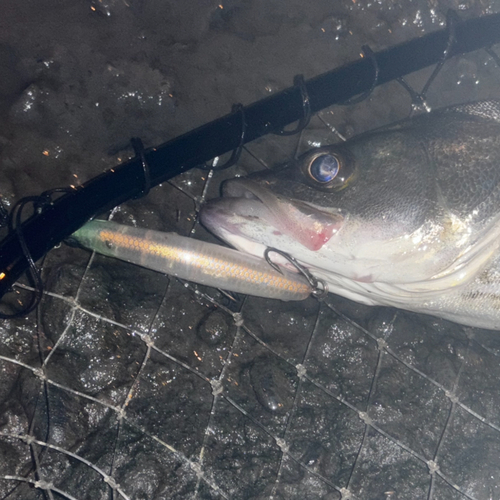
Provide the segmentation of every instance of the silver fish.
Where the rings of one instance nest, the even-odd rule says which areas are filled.
[[[433,315],[467,325],[500,330],[500,101],[483,101],[443,109],[409,119],[354,138],[342,144],[312,149],[292,164],[273,171],[227,182],[223,187],[223,197],[209,202],[201,212],[201,222],[215,234],[239,250],[262,258],[266,247],[274,247],[292,255],[314,275],[327,282],[330,291],[364,304],[390,306]],[[286,267],[285,259],[277,261]]]

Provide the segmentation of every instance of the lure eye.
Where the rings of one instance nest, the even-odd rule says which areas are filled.
[[[333,147],[327,147],[311,151],[305,155],[302,159],[300,167],[306,183],[315,188],[325,191],[334,191],[344,189],[354,177],[356,171],[354,158],[351,153],[347,149],[337,146]]]
[[[330,154],[323,154],[317,157],[310,163],[309,168],[309,173],[312,178],[316,181],[322,184],[328,183],[332,181],[337,175],[340,169],[340,164],[338,159],[334,155]]]

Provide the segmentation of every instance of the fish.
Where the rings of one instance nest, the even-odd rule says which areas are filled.
[[[326,283],[330,292],[367,305],[393,307],[431,315],[465,325],[496,330],[500,330],[500,101],[489,100],[457,105],[418,115],[354,137],[345,142],[312,149],[295,160],[273,169],[224,182],[221,197],[207,202],[200,212],[201,223],[220,239],[240,251],[262,258],[268,248],[275,248],[292,256],[314,276]],[[272,259],[284,267],[292,266],[278,254]]]
[[[303,300],[313,292],[310,284],[304,276],[280,268],[274,269],[265,261],[246,253],[242,253],[229,248],[170,232],[164,232],[121,224],[111,221],[95,219],[89,222],[72,234],[65,242],[71,245],[84,247],[106,256],[115,258],[159,272],[200,284],[224,289],[232,292],[258,295],[265,298],[279,299],[284,301]]]

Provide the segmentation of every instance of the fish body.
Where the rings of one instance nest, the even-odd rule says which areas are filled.
[[[227,182],[223,187],[223,197],[209,202],[201,211],[201,221],[208,229],[240,251],[262,257],[266,247],[273,247],[292,255],[314,275],[327,283],[330,291],[364,304],[390,306],[433,315],[467,325],[500,330],[500,101],[483,101],[443,109],[419,116],[361,135],[341,144],[313,149],[294,162],[278,169]],[[276,258],[277,262],[285,266],[287,261]]]

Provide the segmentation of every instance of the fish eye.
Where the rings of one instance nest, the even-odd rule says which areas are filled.
[[[333,180],[337,175],[339,171],[340,167],[339,161],[334,155],[330,154],[322,154],[314,159],[309,166],[309,173],[312,178],[316,181],[320,183],[327,183]]]
[[[350,152],[341,150],[337,147],[334,154],[331,150],[318,150],[311,152],[304,157],[302,161],[301,169],[307,183],[317,189],[329,191],[338,190],[345,188],[353,177],[355,170],[355,163]]]

